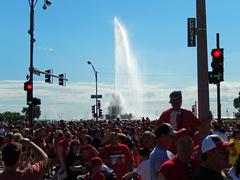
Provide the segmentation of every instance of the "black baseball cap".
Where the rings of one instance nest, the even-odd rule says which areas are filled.
[[[176,133],[171,125],[167,123],[164,123],[160,124],[160,126],[156,129],[155,133],[155,137],[158,139],[161,135],[170,135],[174,136]]]
[[[181,91],[174,91],[170,93],[170,101],[173,100],[178,99],[182,99],[182,95]]]

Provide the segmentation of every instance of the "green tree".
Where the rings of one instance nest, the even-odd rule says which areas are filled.
[[[13,112],[5,111],[7,112],[0,113],[0,118],[1,122],[3,120],[13,120],[14,121],[19,120],[23,120],[24,118],[25,117],[18,112]]]
[[[240,93],[239,91],[239,96],[233,100],[233,105],[238,111],[239,112],[235,113],[235,117],[238,118],[240,118]]]
[[[234,99],[233,104],[236,109],[240,112],[240,93],[239,91],[239,96],[238,97]]]

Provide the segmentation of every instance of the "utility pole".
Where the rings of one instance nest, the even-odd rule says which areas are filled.
[[[209,107],[209,95],[208,74],[208,66],[207,45],[207,39],[206,18],[206,9],[205,0],[196,0],[197,22],[197,62],[198,84],[198,112],[199,118],[201,122],[200,133],[201,138],[205,137],[208,133],[209,131],[209,127],[207,126],[210,122],[210,119],[209,114],[210,116]]]
[[[31,99],[31,102],[32,102],[33,98],[33,77],[34,71],[33,60],[34,48],[34,44],[36,40],[34,38],[34,9],[38,1],[39,0],[28,0],[30,8],[30,27],[28,31],[28,32],[30,36],[30,59],[29,72],[29,76],[27,76],[29,79],[29,81],[32,85],[32,89],[29,94],[29,99]],[[29,112],[29,120],[30,124],[32,123],[33,119],[33,103],[30,102],[28,110]],[[44,4],[43,7],[44,11],[48,6],[52,5],[51,4],[50,0],[44,0]]]
[[[98,107],[98,95],[100,99],[101,98],[98,94],[98,90],[97,81],[98,83],[97,75],[97,71],[94,66],[91,62],[92,61],[87,61],[88,64],[91,65],[92,68],[94,73],[95,79],[95,92],[96,90],[95,94],[96,92],[95,97],[95,107],[96,105],[95,109],[96,107],[95,111],[96,117],[96,121],[98,121],[99,113],[99,108],[101,107]]]
[[[220,94],[220,81],[218,81],[216,85],[217,87],[217,108],[218,122],[222,123],[220,122],[222,122],[221,119],[221,109]],[[218,50],[220,48],[220,44],[219,33],[217,33],[216,36],[216,44]]]
[[[30,58],[29,75],[29,80],[32,85],[33,85],[33,58],[34,42],[35,42],[34,35],[34,8],[36,4],[34,1],[35,0],[31,0],[30,2],[29,0],[30,10],[30,28],[28,32],[30,36]],[[33,119],[33,107],[32,103],[30,104],[29,105],[29,120],[30,124],[32,123]],[[30,96],[31,100],[33,99],[33,86],[32,89]]]

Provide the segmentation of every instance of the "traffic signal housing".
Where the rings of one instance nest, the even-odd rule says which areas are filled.
[[[99,100],[97,100],[97,109],[100,109],[101,107],[101,101]]]
[[[48,83],[52,83],[51,76],[51,70],[49,70],[51,69],[47,70],[44,72],[48,74],[45,74],[45,82]]]
[[[96,113],[95,112],[95,105],[93,105],[92,108],[92,114]]]
[[[212,71],[210,75],[209,75],[209,81],[215,83],[217,83],[223,81],[224,64],[224,56],[223,54],[224,50],[223,48],[220,48],[216,49],[212,49],[211,53],[212,59],[211,65],[212,69]],[[210,79],[212,77],[214,78]]]
[[[102,109],[99,109],[99,117],[102,117]]]
[[[65,77],[64,74],[59,74],[59,85],[64,86],[65,84],[65,79],[64,81]]]
[[[33,91],[33,85],[31,81],[26,81],[24,84],[24,90],[27,91],[27,105],[31,105],[32,103],[32,101],[33,97],[32,99]]]
[[[41,99],[35,98],[33,98],[32,103],[34,106],[41,105]]]

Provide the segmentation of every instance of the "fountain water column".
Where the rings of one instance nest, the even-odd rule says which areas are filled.
[[[114,94],[110,106],[115,107],[119,107],[120,113],[131,113],[134,115],[139,116],[142,109],[142,89],[141,82],[138,70],[138,65],[135,57],[134,56],[130,47],[129,40],[126,29],[122,23],[121,24],[116,16],[114,19],[115,41],[115,83]]]

